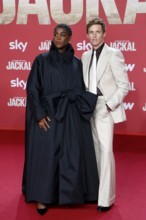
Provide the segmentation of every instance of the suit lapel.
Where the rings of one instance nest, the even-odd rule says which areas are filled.
[[[98,82],[101,78],[108,63],[109,57],[110,59],[110,54],[108,45],[106,44],[105,44],[100,55],[99,60],[98,58],[97,69],[97,84]],[[92,50],[90,50],[86,55],[84,62],[84,79],[86,87],[87,88],[88,88],[89,78],[89,67],[92,54]]]
[[[108,63],[108,61],[110,57],[110,53],[108,51],[108,46],[105,44],[98,60],[97,69],[97,83],[99,81],[102,75],[103,74],[106,67]]]

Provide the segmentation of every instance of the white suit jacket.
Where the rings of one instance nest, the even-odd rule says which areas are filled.
[[[105,44],[100,55],[97,65],[97,85],[98,87],[101,91],[103,95],[108,106],[112,109],[111,114],[115,123],[121,122],[126,120],[126,116],[123,104],[123,100],[126,95],[128,94],[129,88],[129,82],[126,69],[125,61],[121,51],[112,48]],[[89,66],[92,53],[92,49],[88,51],[84,52],[82,56],[83,70],[83,75],[86,88],[88,90],[89,84],[88,86],[89,70]]]

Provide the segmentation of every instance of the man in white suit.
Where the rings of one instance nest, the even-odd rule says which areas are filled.
[[[91,120],[93,137],[95,148],[100,183],[99,188],[98,205],[97,210],[101,211],[101,212],[110,210],[115,201],[116,194],[115,191],[115,163],[113,151],[113,145],[114,123],[122,122],[126,120],[125,109],[124,111],[123,100],[127,94],[129,89],[129,82],[127,74],[126,69],[124,58],[121,52],[108,46],[104,41],[106,34],[106,29],[104,21],[99,18],[97,18],[90,21],[86,26],[87,36],[93,48],[92,50],[87,51],[83,53],[82,58],[83,68],[83,72],[86,89],[98,95],[98,99],[95,110],[93,116]],[[92,51],[96,51],[96,54]],[[95,56],[97,60],[95,61]]]

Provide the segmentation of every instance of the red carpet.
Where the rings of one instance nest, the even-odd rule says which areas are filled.
[[[21,182],[24,158],[24,133],[19,131],[0,131],[0,220],[36,220],[40,219],[59,220],[130,220],[146,220],[146,136],[133,136],[115,135],[114,148],[116,162],[117,182],[117,199],[115,205],[109,212],[103,213],[99,213],[96,209],[96,204],[87,204],[82,206],[62,207],[57,206],[50,208],[45,216],[39,216],[36,212],[36,208],[34,204],[27,204],[24,202],[24,198],[21,193]]]

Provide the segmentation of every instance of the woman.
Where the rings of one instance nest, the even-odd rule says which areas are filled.
[[[81,61],[74,56],[74,50],[69,42],[72,35],[72,30],[67,24],[60,24],[55,27],[53,41],[49,52],[39,55],[34,61],[27,83],[27,96],[26,119],[25,164],[24,169],[22,189],[26,202],[37,202],[37,211],[42,215],[46,213],[49,204],[82,204],[87,201],[93,201],[97,200],[97,191],[98,179],[96,162],[90,126],[90,119],[96,103],[97,96],[85,91],[83,82]]]

